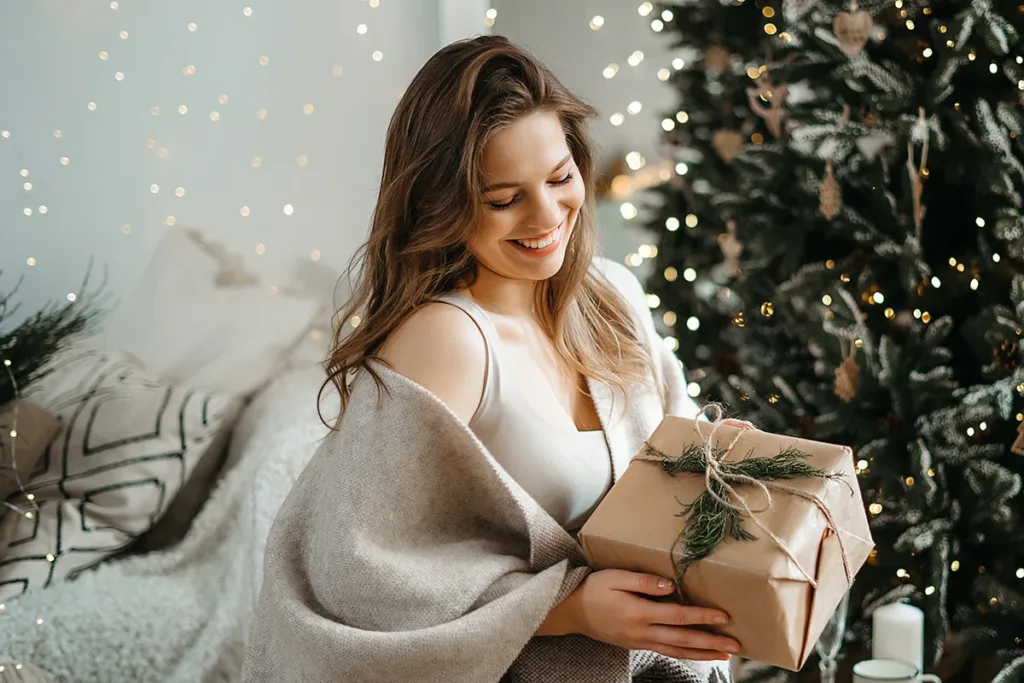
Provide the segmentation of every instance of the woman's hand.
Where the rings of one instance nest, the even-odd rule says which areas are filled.
[[[734,639],[689,627],[701,625],[722,625],[728,623],[729,616],[719,610],[654,601],[645,596],[663,597],[675,591],[674,582],[652,575],[619,570],[602,570],[589,575],[578,588],[553,610],[551,629],[547,634],[555,634],[556,623],[561,624],[561,630],[567,633],[580,633],[596,640],[631,650],[650,650],[672,658],[694,660],[725,660],[740,647]],[[546,635],[543,625],[537,635]]]

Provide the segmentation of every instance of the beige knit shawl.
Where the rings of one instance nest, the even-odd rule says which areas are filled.
[[[729,680],[726,665],[669,660],[651,653],[630,652],[582,636],[533,637],[552,606],[577,587],[589,571],[579,544],[508,475],[470,431],[444,404],[420,386],[380,365],[387,391],[381,395],[368,375],[358,377],[340,427],[327,437],[290,493],[273,525],[266,552],[264,581],[253,622],[242,680],[282,683],[458,683],[521,682],[624,683],[628,681],[710,683]],[[603,384],[590,383],[612,455],[614,477],[618,477],[666,412],[693,417],[696,407],[686,395],[679,364],[657,336],[639,284],[629,271],[607,261],[595,264],[632,305],[655,362],[654,376],[667,398],[653,387],[639,387],[628,396]]]

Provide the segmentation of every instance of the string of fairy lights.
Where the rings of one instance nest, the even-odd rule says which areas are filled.
[[[31,179],[31,166],[20,152],[16,131],[5,128],[0,130],[0,142],[8,142],[6,146],[19,164],[23,190],[27,200],[21,211],[24,216],[45,215],[50,210],[46,204],[36,204],[29,199],[39,189]],[[149,113],[154,117],[164,116],[169,108],[181,116],[187,116],[199,107],[183,103],[173,107],[150,106]],[[222,120],[222,108],[230,103],[228,94],[223,92],[216,97],[216,102],[207,113],[210,122],[216,123]],[[146,148],[154,151],[159,159],[169,158],[173,151],[168,144],[164,144],[153,138],[145,140]],[[258,16],[258,12],[248,5],[240,8],[238,15],[243,22]],[[107,64],[113,62],[113,47],[97,51],[96,58]],[[182,77],[187,78],[195,76],[200,69],[195,63],[188,63],[182,67]],[[355,36],[367,36],[370,32],[370,24],[362,21],[353,27]],[[270,54],[260,54],[254,58],[254,66],[265,68],[271,64]],[[131,31],[121,28],[114,33],[114,40],[126,41],[134,39]],[[486,27],[493,26],[497,13],[495,9],[488,9],[481,23]],[[197,22],[191,21],[183,24],[182,29],[185,34],[194,34],[202,30]],[[253,208],[245,202],[238,207],[238,214],[245,219],[255,215]],[[367,55],[372,62],[380,62],[385,58],[381,49],[367,49]],[[130,79],[126,67],[113,72],[113,79],[120,83]],[[266,254],[268,248],[264,240],[253,245],[252,250],[258,257]],[[299,152],[293,161],[301,168],[309,164],[309,154]],[[341,77],[346,72],[343,64],[335,64],[329,68],[333,77]],[[38,266],[40,261],[36,255],[28,254],[24,256],[24,263],[31,268]],[[264,159],[254,154],[248,163],[253,169],[264,167]],[[259,106],[254,113],[258,120],[266,120],[269,114],[267,106]],[[172,212],[162,218],[162,224],[169,227],[175,226],[178,220]],[[286,203],[281,206],[283,216],[292,216],[296,210],[294,203]],[[103,111],[94,98],[84,104],[89,112]],[[122,3],[112,0],[108,5],[110,11],[117,13],[123,12]],[[147,187],[151,194],[158,195],[166,189],[154,182]],[[176,198],[186,197],[186,188],[179,185],[171,190]],[[322,252],[315,248],[309,251],[309,259],[315,262],[321,260]],[[131,223],[123,223],[118,227],[124,235],[131,235],[133,229]],[[308,102],[301,108],[305,115],[312,115],[316,109],[313,103]],[[380,0],[362,0],[371,8],[380,7]],[[61,156],[58,163],[67,167],[72,161],[67,156]],[[52,136],[57,139],[64,138],[63,130],[55,129]],[[77,295],[74,291],[66,294],[69,301],[76,301]],[[272,293],[278,288],[270,286]]]

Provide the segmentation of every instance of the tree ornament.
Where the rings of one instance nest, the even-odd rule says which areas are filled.
[[[923,182],[928,173],[927,164],[930,132],[926,122],[925,111],[922,106],[919,110],[919,118],[907,142],[907,169],[911,186],[913,209],[913,219],[915,227],[915,233],[919,246],[922,241],[922,228],[925,209],[923,205]],[[923,137],[920,164],[915,165],[914,158],[914,137]]]
[[[774,85],[769,76],[765,74],[758,78],[756,87],[747,88],[748,101],[752,111],[764,120],[769,132],[777,139],[782,136],[782,122],[785,115],[784,105],[788,89],[786,84]]]
[[[842,11],[837,14],[833,23],[833,30],[843,52],[849,57],[855,57],[862,52],[868,41],[873,22],[873,18],[868,12],[858,9],[856,0],[852,0],[850,6],[850,12]]]
[[[712,135],[712,146],[721,159],[727,163],[731,163],[743,147],[743,136],[739,131],[727,129],[722,129],[715,131]]]
[[[734,221],[727,221],[727,233],[724,233],[719,236],[719,242],[724,258],[724,269],[727,275],[731,277],[736,277],[741,272],[739,260],[744,248],[743,244],[736,236],[736,229]]]
[[[842,194],[841,187],[835,177],[833,171],[833,166],[831,160],[826,162],[826,172],[825,177],[820,186],[819,195],[819,212],[826,220],[831,221],[839,214],[842,203]]]
[[[1018,427],[1018,435],[1011,447],[1011,452],[1017,455],[1024,456],[1024,424]]]
[[[835,369],[834,391],[835,395],[846,403],[852,401],[859,389],[860,385],[860,369],[852,355],[848,355],[841,363],[839,367]]]
[[[880,121],[877,111],[871,108],[862,108],[860,111],[860,119],[862,124],[869,129],[874,129],[879,125]]]
[[[705,69],[710,72],[717,74],[725,72],[729,64],[730,55],[727,49],[721,45],[717,44],[713,44],[706,49],[704,53],[704,59]]]

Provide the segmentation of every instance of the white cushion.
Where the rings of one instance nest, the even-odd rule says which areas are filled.
[[[11,544],[0,562],[0,600],[76,575],[126,547],[158,521],[209,451],[223,450],[223,435],[231,428],[242,401],[225,393],[169,383],[124,354],[81,343],[58,357],[56,370],[28,389],[27,397],[58,416],[62,423],[23,492],[10,500],[31,516],[8,513],[1,522],[11,534]],[[35,495],[31,503],[26,494]]]
[[[228,254],[221,246],[203,241],[196,232],[170,229],[160,243],[135,290],[114,311],[96,342],[103,346],[122,349],[136,357],[148,369],[174,384],[199,384],[244,396],[258,389],[282,369],[286,355],[322,315],[322,300],[272,293],[241,267],[241,259]]]

